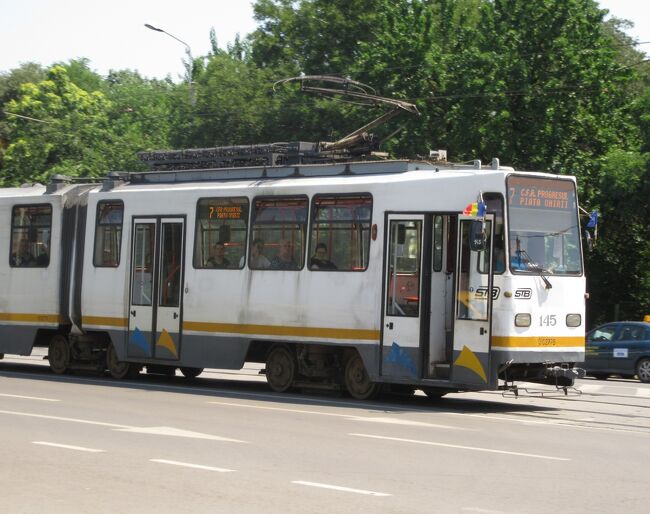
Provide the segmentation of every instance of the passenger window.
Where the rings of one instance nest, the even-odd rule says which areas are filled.
[[[418,317],[420,309],[420,269],[422,230],[422,222],[418,220],[391,220],[389,235],[388,276],[386,296],[386,314],[390,316]]]
[[[194,267],[209,269],[243,269],[246,247],[249,203],[247,198],[243,197],[235,198],[206,198],[198,200],[194,256]]]
[[[12,209],[10,263],[11,267],[48,267],[50,260],[50,250],[52,215],[52,207],[48,205],[36,205],[32,206],[17,206]]]
[[[644,327],[631,326],[627,325],[622,328],[620,335],[617,340],[627,341],[632,340],[639,340],[643,339]]]
[[[117,267],[120,262],[123,215],[124,207],[122,201],[102,201],[98,203],[97,210],[94,251],[94,257],[93,262],[95,267]]]
[[[433,271],[438,272],[442,271],[443,253],[443,235],[444,225],[442,216],[435,216],[433,223]]]
[[[252,228],[252,243],[249,258],[249,268],[256,269],[299,270],[304,266],[304,253],[308,206],[308,201],[306,197],[291,197],[275,198],[255,198],[254,217]]]
[[[316,196],[313,202],[310,241],[310,250],[309,269],[321,271],[335,270],[344,271],[363,271],[368,268],[372,206],[372,197],[367,194],[351,196]]]

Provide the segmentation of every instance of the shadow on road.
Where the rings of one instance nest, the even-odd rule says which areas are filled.
[[[134,380],[116,380],[107,375],[77,372],[65,375],[57,375],[51,372],[49,368],[41,364],[0,361],[0,376],[18,379],[77,384],[84,386],[90,386],[163,392],[168,391],[178,394],[200,395],[216,399],[245,399],[284,405],[303,406],[307,405],[332,406],[339,408],[366,409],[370,412],[396,413],[417,411],[484,414],[507,413],[537,413],[557,410],[552,406],[531,405],[520,403],[505,402],[499,392],[481,393],[481,398],[476,398],[476,393],[454,393],[434,401],[423,395],[419,394],[409,396],[383,392],[375,401],[360,401],[350,398],[339,392],[302,389],[285,393],[275,393],[270,391],[266,383],[257,379],[254,372],[245,373],[229,370],[207,370],[200,376],[194,379],[188,379],[179,375],[171,377],[142,373]],[[228,379],[211,377],[211,375],[221,375],[225,374],[229,375]],[[472,394],[472,397],[463,397],[464,394]]]

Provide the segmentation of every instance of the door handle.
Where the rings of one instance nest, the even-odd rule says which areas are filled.
[[[179,317],[178,313],[174,312],[173,315],[173,319],[177,319]]]
[[[130,314],[133,316],[136,316],[136,310],[132,310],[131,312],[130,310]]]
[[[393,328],[393,322],[390,322],[386,324],[386,327],[390,329],[391,331]]]

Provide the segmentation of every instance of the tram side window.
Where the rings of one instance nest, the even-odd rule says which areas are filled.
[[[308,207],[308,199],[304,197],[279,197],[265,198],[261,197],[255,199],[254,216],[252,227],[252,240],[255,244],[251,246],[251,255],[249,255],[249,268],[254,269],[300,270],[304,264],[304,254]]]
[[[52,215],[52,205],[35,205],[33,206],[14,206],[12,214],[10,263],[12,267],[48,267],[50,260],[50,250]]]
[[[498,193],[484,193],[484,200],[486,204],[486,208],[488,213],[494,214],[494,230],[493,235],[494,239],[493,243],[494,255],[492,261],[492,269],[494,273],[500,274],[504,272],[506,268],[505,255],[505,239],[504,214],[504,203],[503,196]],[[489,252],[483,252],[485,261],[481,260],[481,273],[487,273],[487,261],[489,261]],[[489,232],[488,236],[492,235]]]
[[[121,244],[124,206],[121,201],[102,201],[98,203],[97,212],[94,251],[94,255],[93,262],[95,267],[117,267],[120,262]]]
[[[309,269],[321,271],[333,270],[348,271],[363,271],[368,268],[372,203],[372,197],[368,194],[349,196],[316,196],[313,202],[310,241],[310,250]]]
[[[233,198],[204,198],[199,200],[197,206],[197,212],[194,257],[194,267],[206,269],[243,269],[246,248],[249,202],[247,197],[235,197]]]

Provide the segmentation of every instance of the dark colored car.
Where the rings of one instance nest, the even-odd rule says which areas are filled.
[[[636,375],[641,382],[650,383],[650,323],[644,322],[621,321],[606,324],[594,329],[587,334],[585,361],[583,366],[587,373],[599,379],[605,379],[610,375],[614,374],[630,378]]]

